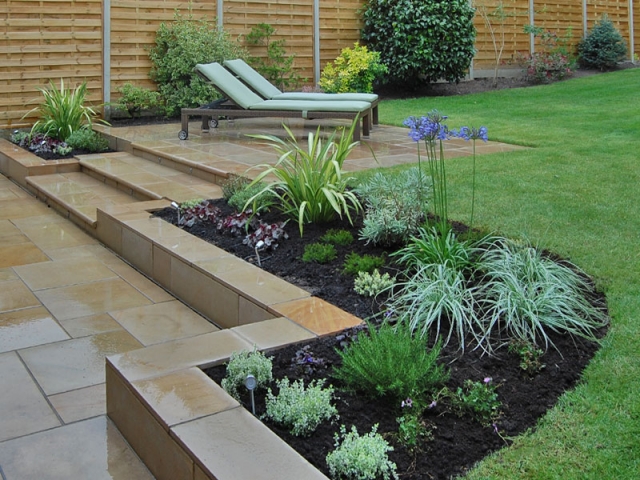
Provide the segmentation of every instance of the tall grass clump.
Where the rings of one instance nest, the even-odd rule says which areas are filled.
[[[338,353],[342,361],[342,365],[333,371],[334,377],[344,382],[348,388],[375,396],[387,396],[399,401],[408,397],[414,398],[439,386],[449,378],[446,368],[437,363],[442,346],[438,344],[429,350],[425,340],[417,336],[414,337],[409,329],[401,325],[395,328],[385,322],[377,329],[369,324],[369,335],[359,335],[356,341]]]
[[[250,135],[254,138],[268,141],[280,156],[275,165],[264,164],[254,168],[265,168],[254,180],[254,184],[259,182],[269,175],[276,176],[276,181],[264,187],[264,189],[247,202],[247,207],[258,195],[270,191],[279,202],[277,206],[284,214],[297,220],[302,237],[304,224],[329,222],[337,216],[346,218],[352,223],[351,212],[357,213],[362,210],[360,202],[354,193],[346,188],[351,178],[343,176],[342,165],[349,154],[359,143],[353,141],[353,135],[359,119],[355,119],[349,130],[343,129],[339,137],[336,130],[326,140],[322,139],[320,128],[315,133],[309,133],[307,147],[301,146],[292,131],[284,125],[289,137],[285,140],[271,135]]]
[[[592,305],[588,296],[592,289],[583,273],[574,265],[559,263],[543,256],[538,249],[502,238],[482,255],[482,265],[485,275],[486,284],[483,288],[483,307],[486,312],[486,321],[484,338],[488,340],[492,336],[501,337],[505,335],[511,340],[515,339],[529,342],[534,345],[544,344],[545,349],[553,344],[549,337],[549,332],[566,333],[596,341],[595,331],[607,324],[607,318],[605,312]]]

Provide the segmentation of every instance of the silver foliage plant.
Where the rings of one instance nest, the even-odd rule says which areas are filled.
[[[377,173],[355,189],[359,197],[363,199],[365,206],[364,226],[360,233],[360,238],[368,243],[379,245],[391,245],[404,243],[410,236],[415,234],[425,218],[429,193],[429,178],[416,167],[405,170],[397,175],[385,175],[381,173]]]

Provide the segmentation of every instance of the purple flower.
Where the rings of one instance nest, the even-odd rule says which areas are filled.
[[[417,142],[421,140],[428,142],[436,140],[447,140],[451,135],[447,126],[441,123],[448,118],[440,114],[435,110],[434,110],[425,116],[418,117],[412,116],[408,117],[403,123],[405,126],[410,127],[409,136],[413,141]]]
[[[495,433],[498,434],[499,434],[499,431],[498,427],[496,423],[493,423],[492,425]]]
[[[452,131],[451,136],[455,137],[460,138],[466,141],[473,140],[481,140],[487,143],[488,139],[488,128],[483,126],[479,128],[463,126],[457,131]]]
[[[412,400],[411,398],[407,398],[407,399],[402,401],[401,404],[401,408],[411,408],[413,404]]]
[[[484,383],[487,384],[491,383],[492,381],[492,377],[485,377],[484,379]]]
[[[437,402],[434,400],[428,405],[428,409],[432,409],[436,407],[437,406]]]

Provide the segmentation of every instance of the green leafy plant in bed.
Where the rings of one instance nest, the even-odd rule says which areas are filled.
[[[305,246],[304,252],[302,258],[303,262],[313,262],[323,264],[333,261],[337,255],[336,248],[332,244],[318,243],[313,243]]]
[[[426,341],[418,336],[413,336],[410,330],[403,325],[394,327],[384,322],[379,329],[369,324],[368,335],[361,333],[357,339],[344,350],[338,352],[343,363],[333,371],[333,376],[345,383],[348,388],[375,396],[387,396],[396,401],[410,397],[417,397],[436,388],[448,379],[447,369],[437,363],[441,349],[441,343],[430,349],[427,348]]]
[[[356,275],[360,272],[366,272],[371,273],[376,269],[381,268],[385,265],[385,260],[383,256],[377,256],[366,254],[362,255],[352,252],[346,255],[343,267],[343,273],[349,275]]]
[[[318,84],[326,93],[339,93],[358,92],[369,93],[373,92],[373,85],[375,80],[383,76],[388,72],[388,68],[380,60],[380,52],[369,51],[367,47],[356,42],[353,48],[344,48],[334,62],[327,64],[323,70]]]
[[[395,283],[395,277],[391,277],[387,272],[381,275],[378,269],[374,269],[372,273],[360,271],[354,281],[354,290],[360,295],[368,297],[374,297],[392,288]]]
[[[254,185],[269,175],[276,176],[276,181],[270,184],[248,201],[245,210],[259,195],[270,191],[278,200],[277,206],[284,214],[297,220],[301,237],[305,224],[329,222],[337,216],[341,218],[346,217],[352,224],[352,213],[359,213],[362,208],[357,196],[347,188],[350,179],[344,175],[342,169],[344,161],[358,143],[353,141],[353,133],[358,124],[356,119],[349,129],[342,129],[338,137],[338,131],[334,131],[324,140],[320,128],[314,133],[309,133],[307,146],[301,145],[291,130],[284,126],[288,136],[286,140],[271,135],[250,135],[254,138],[268,141],[278,154],[279,158],[275,165],[261,165],[257,167],[265,169],[253,180]]]
[[[339,479],[368,480],[375,480],[381,478],[386,480],[399,478],[396,473],[397,465],[388,459],[388,452],[393,451],[393,447],[377,432],[377,423],[369,433],[362,435],[358,433],[356,427],[352,426],[351,430],[347,432],[343,424],[340,429],[340,434],[335,434],[335,449],[327,455],[326,460],[332,478]]]
[[[109,146],[108,140],[101,134],[88,128],[82,128],[75,131],[66,139],[66,143],[73,148],[87,151],[93,153],[102,152],[108,150]]]
[[[329,229],[321,238],[320,240],[326,243],[330,243],[335,245],[344,246],[348,245],[354,242],[353,235],[348,230],[340,229]]]
[[[275,396],[269,388],[266,398],[266,408],[265,417],[270,419],[289,428],[291,433],[296,436],[306,436],[310,434],[323,422],[338,416],[338,410],[331,404],[334,391],[332,387],[323,388],[323,381],[316,380],[310,382],[305,389],[303,379],[290,383],[288,377],[275,382],[279,393]]]

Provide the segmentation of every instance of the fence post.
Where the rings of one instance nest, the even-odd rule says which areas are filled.
[[[630,56],[629,54],[630,61],[634,62],[635,47],[634,36],[634,15],[633,0],[629,0],[629,8],[628,12],[629,18],[629,36]]]
[[[535,23],[534,0],[529,0],[529,22],[531,26],[532,27],[533,27]],[[530,54],[533,55],[535,51],[535,37],[534,33],[530,33]]]
[[[582,3],[583,24],[583,38],[587,38],[586,37],[588,33],[588,23],[587,4],[587,0],[583,0]]]
[[[217,24],[218,28],[222,29],[224,25],[223,18],[224,13],[223,11],[224,5],[224,1],[222,0],[217,0],[216,6],[217,8],[217,15],[216,13],[217,19]]]
[[[314,79],[314,84],[317,85],[320,79],[320,21],[319,0],[313,0],[313,47]]]
[[[110,99],[111,85],[111,63],[110,59],[111,51],[111,24],[110,11],[111,1],[109,0],[104,0],[103,5],[103,58],[103,100],[104,108],[103,115],[106,120],[110,120],[111,109],[108,103],[112,100]]]

